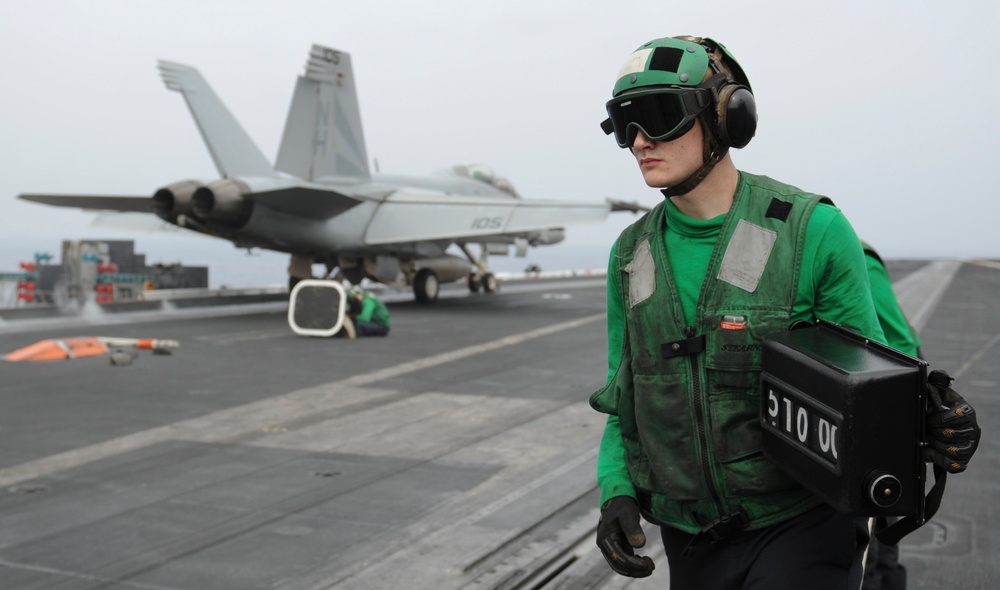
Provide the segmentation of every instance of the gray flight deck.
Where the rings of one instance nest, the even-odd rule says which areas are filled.
[[[89,315],[80,320],[0,320],[0,355],[47,338],[101,336],[176,339],[181,347],[170,357],[143,351],[130,366],[113,366],[106,357],[37,363],[0,363],[0,589],[26,589],[408,589],[667,588],[667,568],[654,529],[648,550],[659,566],[651,579],[634,581],[611,574],[592,542],[598,514],[594,471],[604,417],[590,409],[586,399],[605,377],[604,280],[598,277],[502,284],[500,294],[472,296],[455,287],[433,305],[418,305],[404,297],[388,298],[394,322],[390,337],[354,340],[301,338],[288,329],[285,305],[279,302],[224,308]],[[958,377],[956,387],[976,406],[985,437],[968,473],[950,478],[939,515],[900,545],[911,588],[995,588],[1000,580],[1000,497],[998,491],[1000,412],[1000,264],[898,261],[889,267],[908,312],[922,331],[924,357]]]

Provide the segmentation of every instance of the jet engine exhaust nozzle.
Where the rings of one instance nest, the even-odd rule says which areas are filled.
[[[248,221],[253,210],[253,203],[245,196],[251,192],[248,185],[238,180],[232,179],[225,179],[201,187],[194,191],[192,199],[192,209],[199,218],[237,228],[243,227]]]
[[[201,181],[187,180],[170,184],[157,190],[152,197],[153,202],[152,209],[157,216],[172,223],[176,223],[179,215],[191,215],[192,194],[202,185]]]

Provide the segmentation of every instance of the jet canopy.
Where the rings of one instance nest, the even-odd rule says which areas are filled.
[[[456,176],[473,179],[484,183],[511,195],[516,198],[520,197],[513,185],[508,179],[497,175],[491,167],[481,164],[457,164],[452,167],[450,172]]]

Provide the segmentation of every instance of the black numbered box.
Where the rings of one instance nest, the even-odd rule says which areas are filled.
[[[923,460],[925,391],[927,363],[868,339],[835,324],[820,321],[816,326],[793,330],[766,338],[762,344],[761,401],[760,414],[765,455],[798,482],[844,514],[859,516],[912,516],[924,522],[926,468]]]

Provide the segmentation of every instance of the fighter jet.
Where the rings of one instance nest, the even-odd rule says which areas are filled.
[[[62,207],[153,214],[175,226],[225,239],[242,248],[262,248],[291,254],[289,286],[312,277],[312,264],[325,264],[328,276],[357,284],[364,278],[387,284],[411,286],[417,302],[435,301],[441,283],[466,278],[471,291],[495,292],[498,280],[488,269],[489,254],[526,254],[529,247],[556,244],[564,239],[566,225],[603,221],[612,210],[636,210],[635,205],[618,201],[582,202],[522,199],[511,183],[483,165],[457,165],[444,174],[413,177],[373,174],[369,168],[350,54],[313,44],[303,73],[297,80],[276,162],[272,165],[194,67],[160,60],[157,67],[167,88],[182,94],[221,177],[213,181],[186,179],[159,188],[150,196],[20,194],[19,199]],[[453,244],[464,256],[447,253]]]

